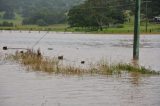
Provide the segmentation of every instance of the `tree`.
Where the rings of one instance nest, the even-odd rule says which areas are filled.
[[[0,12],[5,12],[4,18],[7,19],[12,19],[14,18],[14,14],[16,13],[20,14],[23,18],[23,24],[35,24],[40,23],[36,21],[42,20],[48,25],[52,24],[63,23],[66,21],[66,17],[65,13],[74,5],[76,5],[84,1],[85,0],[0,0]]]
[[[115,2],[110,2],[107,0],[88,0],[84,2],[85,3],[78,6],[76,6],[71,9],[70,10],[68,16],[68,23],[69,23],[71,27],[91,27],[95,28],[96,27],[98,29],[103,30],[104,25],[105,26],[109,26],[109,24],[116,24],[123,23],[125,20],[123,12],[123,10],[117,8],[111,5]]]
[[[156,16],[160,16],[160,0],[149,0],[152,1],[148,3],[148,17],[151,19],[155,17]],[[146,11],[144,11],[146,10],[145,1],[142,6],[142,10],[144,10],[143,12],[144,15]]]
[[[6,11],[3,17],[5,19],[14,19],[15,17],[15,15],[13,11],[11,9],[10,11]]]
[[[36,24],[40,26],[46,26],[47,25],[45,21],[42,19],[38,19],[40,20],[37,20]]]
[[[13,23],[11,22],[12,23],[5,21],[4,20],[2,24],[0,24],[0,26],[9,27],[13,27]]]

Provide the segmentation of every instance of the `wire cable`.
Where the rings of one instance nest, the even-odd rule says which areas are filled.
[[[49,33],[47,31],[36,43],[32,46],[32,50],[44,37]]]

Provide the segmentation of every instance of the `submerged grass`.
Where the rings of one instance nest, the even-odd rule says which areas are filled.
[[[21,63],[22,65],[27,66],[28,69],[31,69],[37,71],[53,72],[55,72],[57,70],[58,60],[54,58],[50,59],[51,58],[43,57],[38,49],[37,51],[38,52],[36,52],[32,50],[28,50],[28,51],[24,53],[16,52],[15,55],[11,55],[9,58],[17,61]]]
[[[26,52],[18,52],[18,51],[13,55],[8,56],[8,59],[12,59],[12,60],[16,61],[25,66],[27,66],[27,69],[36,71],[40,71],[45,72],[59,74],[75,75],[92,74],[110,75],[119,74],[117,75],[124,73],[122,72],[133,73],[146,74],[155,75],[159,75],[160,73],[150,69],[146,69],[145,67],[141,66],[135,66],[131,64],[126,64],[122,63],[116,64],[110,64],[106,62],[102,61],[97,64],[94,65],[86,69],[80,68],[82,67],[68,66],[64,65],[59,62],[58,58],[48,58],[41,55],[40,50],[35,51],[31,50],[27,50]]]
[[[134,72],[144,74],[156,74],[154,75],[159,74],[160,74],[160,73],[150,69],[148,69],[143,66],[134,66],[131,64],[124,64],[120,63],[118,64],[113,66],[113,67],[116,71],[117,69],[122,70],[129,72]]]
[[[11,55],[6,58],[16,61],[25,66],[27,66],[28,71],[29,70],[40,71],[51,73],[55,73],[57,74],[59,73],[64,74],[68,74],[79,75],[85,72],[83,71],[85,70],[76,67],[70,66],[65,66],[59,62],[58,58],[48,58],[41,55],[40,50],[35,51],[31,50],[29,50],[23,53],[17,51],[15,54],[16,55]]]

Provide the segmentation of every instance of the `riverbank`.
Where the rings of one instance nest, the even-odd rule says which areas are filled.
[[[88,28],[80,28],[76,27],[72,28],[65,24],[56,24],[58,25],[45,26],[29,25],[17,25],[13,27],[2,27],[1,25],[0,30],[10,30],[27,31],[48,31],[63,32],[80,33],[98,34],[133,34],[134,30],[134,29],[133,25],[129,24],[125,24],[120,26],[121,27],[115,27],[105,28],[101,31],[99,30],[95,30]],[[160,34],[160,25],[158,24],[149,24],[148,27],[147,32],[146,29],[145,25],[142,24],[141,27],[141,34]]]

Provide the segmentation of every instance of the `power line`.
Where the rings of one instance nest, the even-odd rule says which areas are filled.
[[[135,4],[136,3],[130,3],[132,4],[123,5],[113,6],[103,7],[99,7],[93,6],[95,7],[90,7],[78,8],[73,8],[76,9],[101,9],[106,8],[119,7],[131,6]]]
[[[33,48],[45,37],[48,33],[47,31],[34,45],[31,47]]]

